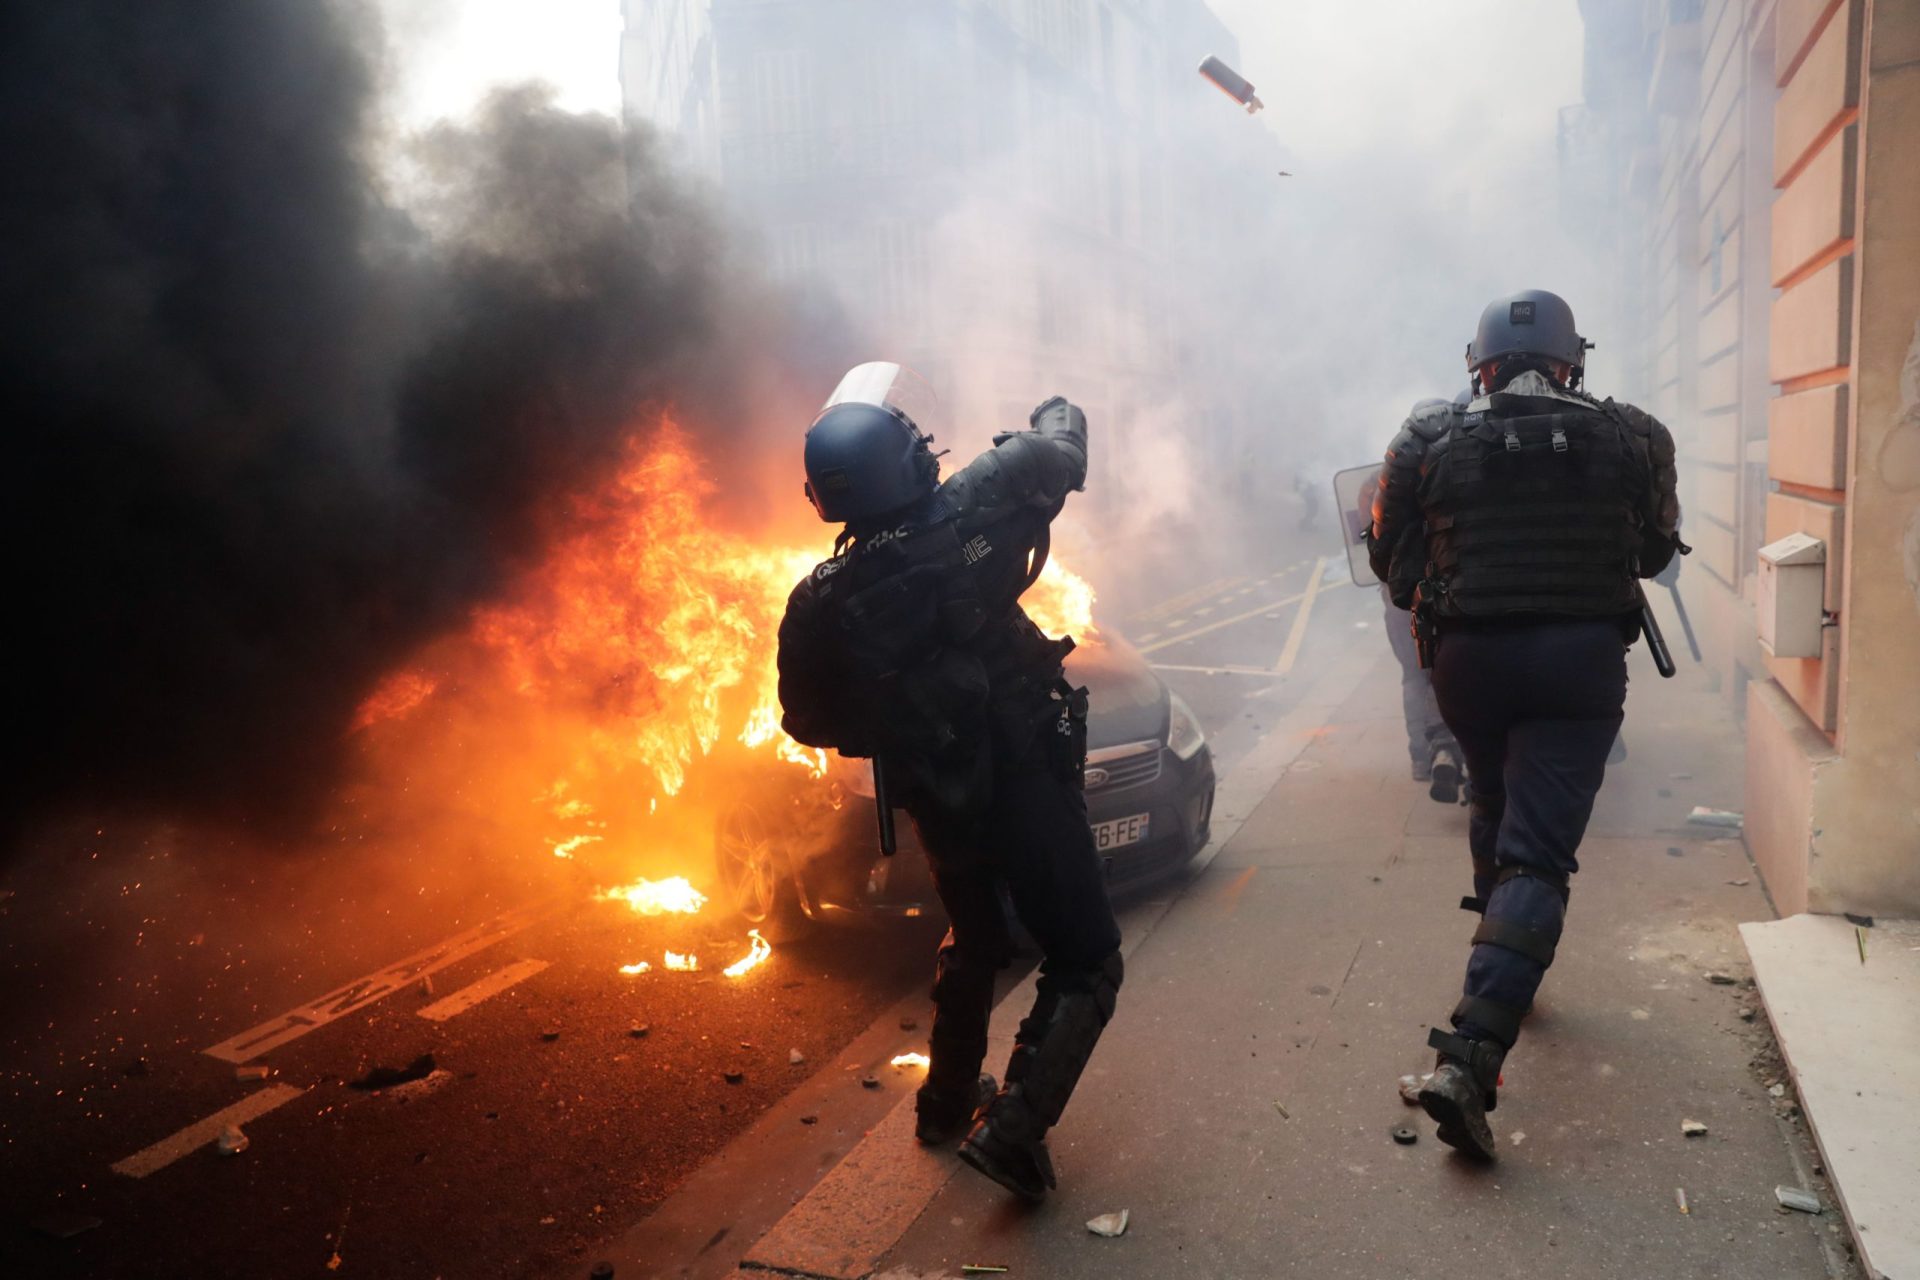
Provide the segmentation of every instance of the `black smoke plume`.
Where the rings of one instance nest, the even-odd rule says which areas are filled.
[[[701,208],[612,120],[560,113],[536,90],[498,94],[470,127],[442,126],[416,149],[409,213],[387,201],[371,156],[377,125],[366,16],[326,3],[247,0],[25,0],[0,20],[0,396],[7,415],[8,730],[18,758],[5,783],[14,818],[65,802],[140,804],[252,818],[295,815],[326,786],[358,699],[416,643],[452,623],[539,542],[546,501],[605,468],[643,413],[726,388],[719,247]]]

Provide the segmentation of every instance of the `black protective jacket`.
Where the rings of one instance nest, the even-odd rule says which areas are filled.
[[[945,480],[925,503],[884,527],[843,532],[833,555],[793,588],[779,632],[779,690],[785,731],[804,744],[887,760],[893,778],[961,806],[990,768],[992,741],[1017,740],[1047,715],[1070,641],[1047,638],[1018,604],[1046,555],[1049,528],[1069,493],[1085,486],[1088,432],[1083,411],[1057,397],[1034,410],[1030,430],[999,436],[991,449]]]
[[[1582,617],[1626,615],[1638,608],[1633,578],[1657,575],[1681,548],[1674,444],[1664,425],[1642,411],[1557,386],[1531,371],[1461,409],[1439,400],[1419,404],[1389,446],[1374,502],[1370,562],[1400,608],[1425,601],[1440,618]]]

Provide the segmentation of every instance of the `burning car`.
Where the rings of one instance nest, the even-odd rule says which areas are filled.
[[[856,922],[930,913],[939,906],[910,824],[900,826],[900,854],[883,859],[877,849],[871,768],[867,761],[831,758],[825,779],[800,779],[773,767],[733,780],[733,797],[719,810],[715,835],[716,882],[721,902],[775,942],[799,936],[820,922]],[[1095,840],[1115,896],[1156,883],[1182,870],[1207,843],[1215,785],[1211,753],[1195,716],[1124,639],[1108,631],[1076,648],[1066,661],[1067,678],[1091,692],[1086,797]]]

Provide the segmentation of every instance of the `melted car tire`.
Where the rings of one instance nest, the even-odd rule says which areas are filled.
[[[809,934],[816,925],[802,907],[793,864],[781,840],[793,820],[782,800],[737,800],[724,807],[716,823],[715,852],[718,880],[729,908],[750,928],[757,929],[770,944],[793,942]]]

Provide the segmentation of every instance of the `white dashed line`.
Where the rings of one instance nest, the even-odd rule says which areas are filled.
[[[115,1173],[134,1178],[143,1178],[165,1167],[216,1139],[227,1126],[247,1123],[301,1095],[305,1091],[292,1085],[278,1084],[262,1089],[138,1152],[111,1165]]]
[[[432,1021],[443,1022],[506,990],[519,982],[544,970],[551,963],[543,960],[522,960],[484,976],[471,984],[419,1009],[417,1015]]]

